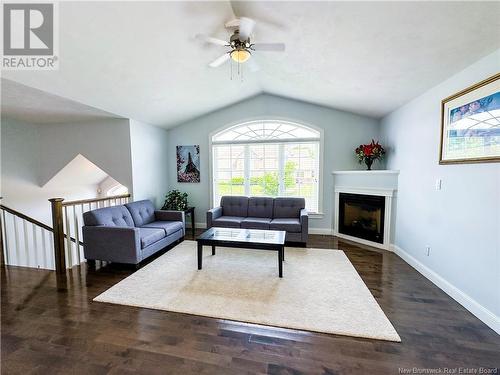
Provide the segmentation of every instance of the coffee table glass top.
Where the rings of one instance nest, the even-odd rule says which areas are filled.
[[[197,239],[204,240],[224,241],[245,242],[259,243],[278,244],[284,244],[286,232],[285,231],[265,230],[249,229],[227,228],[212,227],[200,235]]]

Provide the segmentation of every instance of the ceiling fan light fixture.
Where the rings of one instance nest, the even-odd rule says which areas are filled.
[[[248,50],[244,49],[235,49],[237,50],[233,50],[230,54],[231,59],[238,63],[243,63],[247,61],[251,56],[251,54]]]

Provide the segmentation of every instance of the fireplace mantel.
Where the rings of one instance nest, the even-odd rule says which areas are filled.
[[[342,171],[333,171],[334,183],[334,199],[335,209],[334,226],[333,231],[335,236],[379,248],[389,250],[392,236],[395,216],[393,209],[394,201],[397,196],[397,190],[399,170],[344,170]],[[339,193],[346,193],[368,195],[381,196],[385,196],[385,208],[384,217],[385,221],[384,232],[384,244],[378,243],[355,237],[350,236],[339,232]]]
[[[344,186],[336,185],[334,189],[336,193],[340,192],[345,193],[359,194],[379,196],[383,196],[392,197],[396,195],[397,189],[381,188],[370,188],[355,186]]]

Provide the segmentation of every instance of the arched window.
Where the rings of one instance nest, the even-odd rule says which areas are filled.
[[[106,196],[112,196],[123,195],[128,193],[128,189],[126,186],[119,184],[112,187],[106,192]]]
[[[270,196],[299,196],[306,198],[306,208],[311,212],[319,212],[320,160],[320,149],[321,133],[317,130],[304,125],[285,121],[265,120],[242,123],[219,132],[212,136],[212,150],[213,198],[216,205],[220,202],[220,198],[225,195]]]

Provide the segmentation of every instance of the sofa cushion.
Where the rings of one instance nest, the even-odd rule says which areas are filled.
[[[238,228],[240,228],[240,226],[241,222],[245,219],[244,217],[232,216],[222,216],[212,221],[212,225],[215,227]]]
[[[134,222],[132,217],[130,213],[125,206],[111,206],[113,207],[108,207],[85,212],[83,215],[84,224],[87,226],[93,226],[102,225],[106,226],[127,227],[134,227]]]
[[[125,207],[129,210],[135,224],[135,226],[140,227],[152,222],[155,221],[155,208],[153,204],[150,200],[142,200],[140,201],[133,202],[125,204]]]
[[[305,199],[303,198],[282,197],[274,198],[274,205],[273,218],[300,218],[300,212],[305,206]]]
[[[279,230],[296,233],[301,232],[301,227],[300,220],[297,218],[276,218],[271,221],[269,229],[274,230]]]
[[[243,219],[241,223],[241,228],[250,229],[269,229],[270,227],[271,218],[255,217],[248,217]]]
[[[143,228],[139,228],[140,239],[141,243],[141,248],[143,249],[156,242],[160,240],[166,236],[166,234],[164,230],[159,228],[147,228],[141,227]]]
[[[244,217],[248,216],[248,197],[240,196],[223,196],[221,199],[221,206],[223,211],[222,215],[227,216]]]
[[[168,236],[171,234],[183,229],[183,223],[180,221],[155,221],[150,223],[143,226],[141,227],[144,228],[155,228],[164,230],[166,235]]]
[[[251,217],[268,218],[272,218],[273,212],[273,205],[274,199],[269,197],[250,197],[248,201],[248,216]]]

